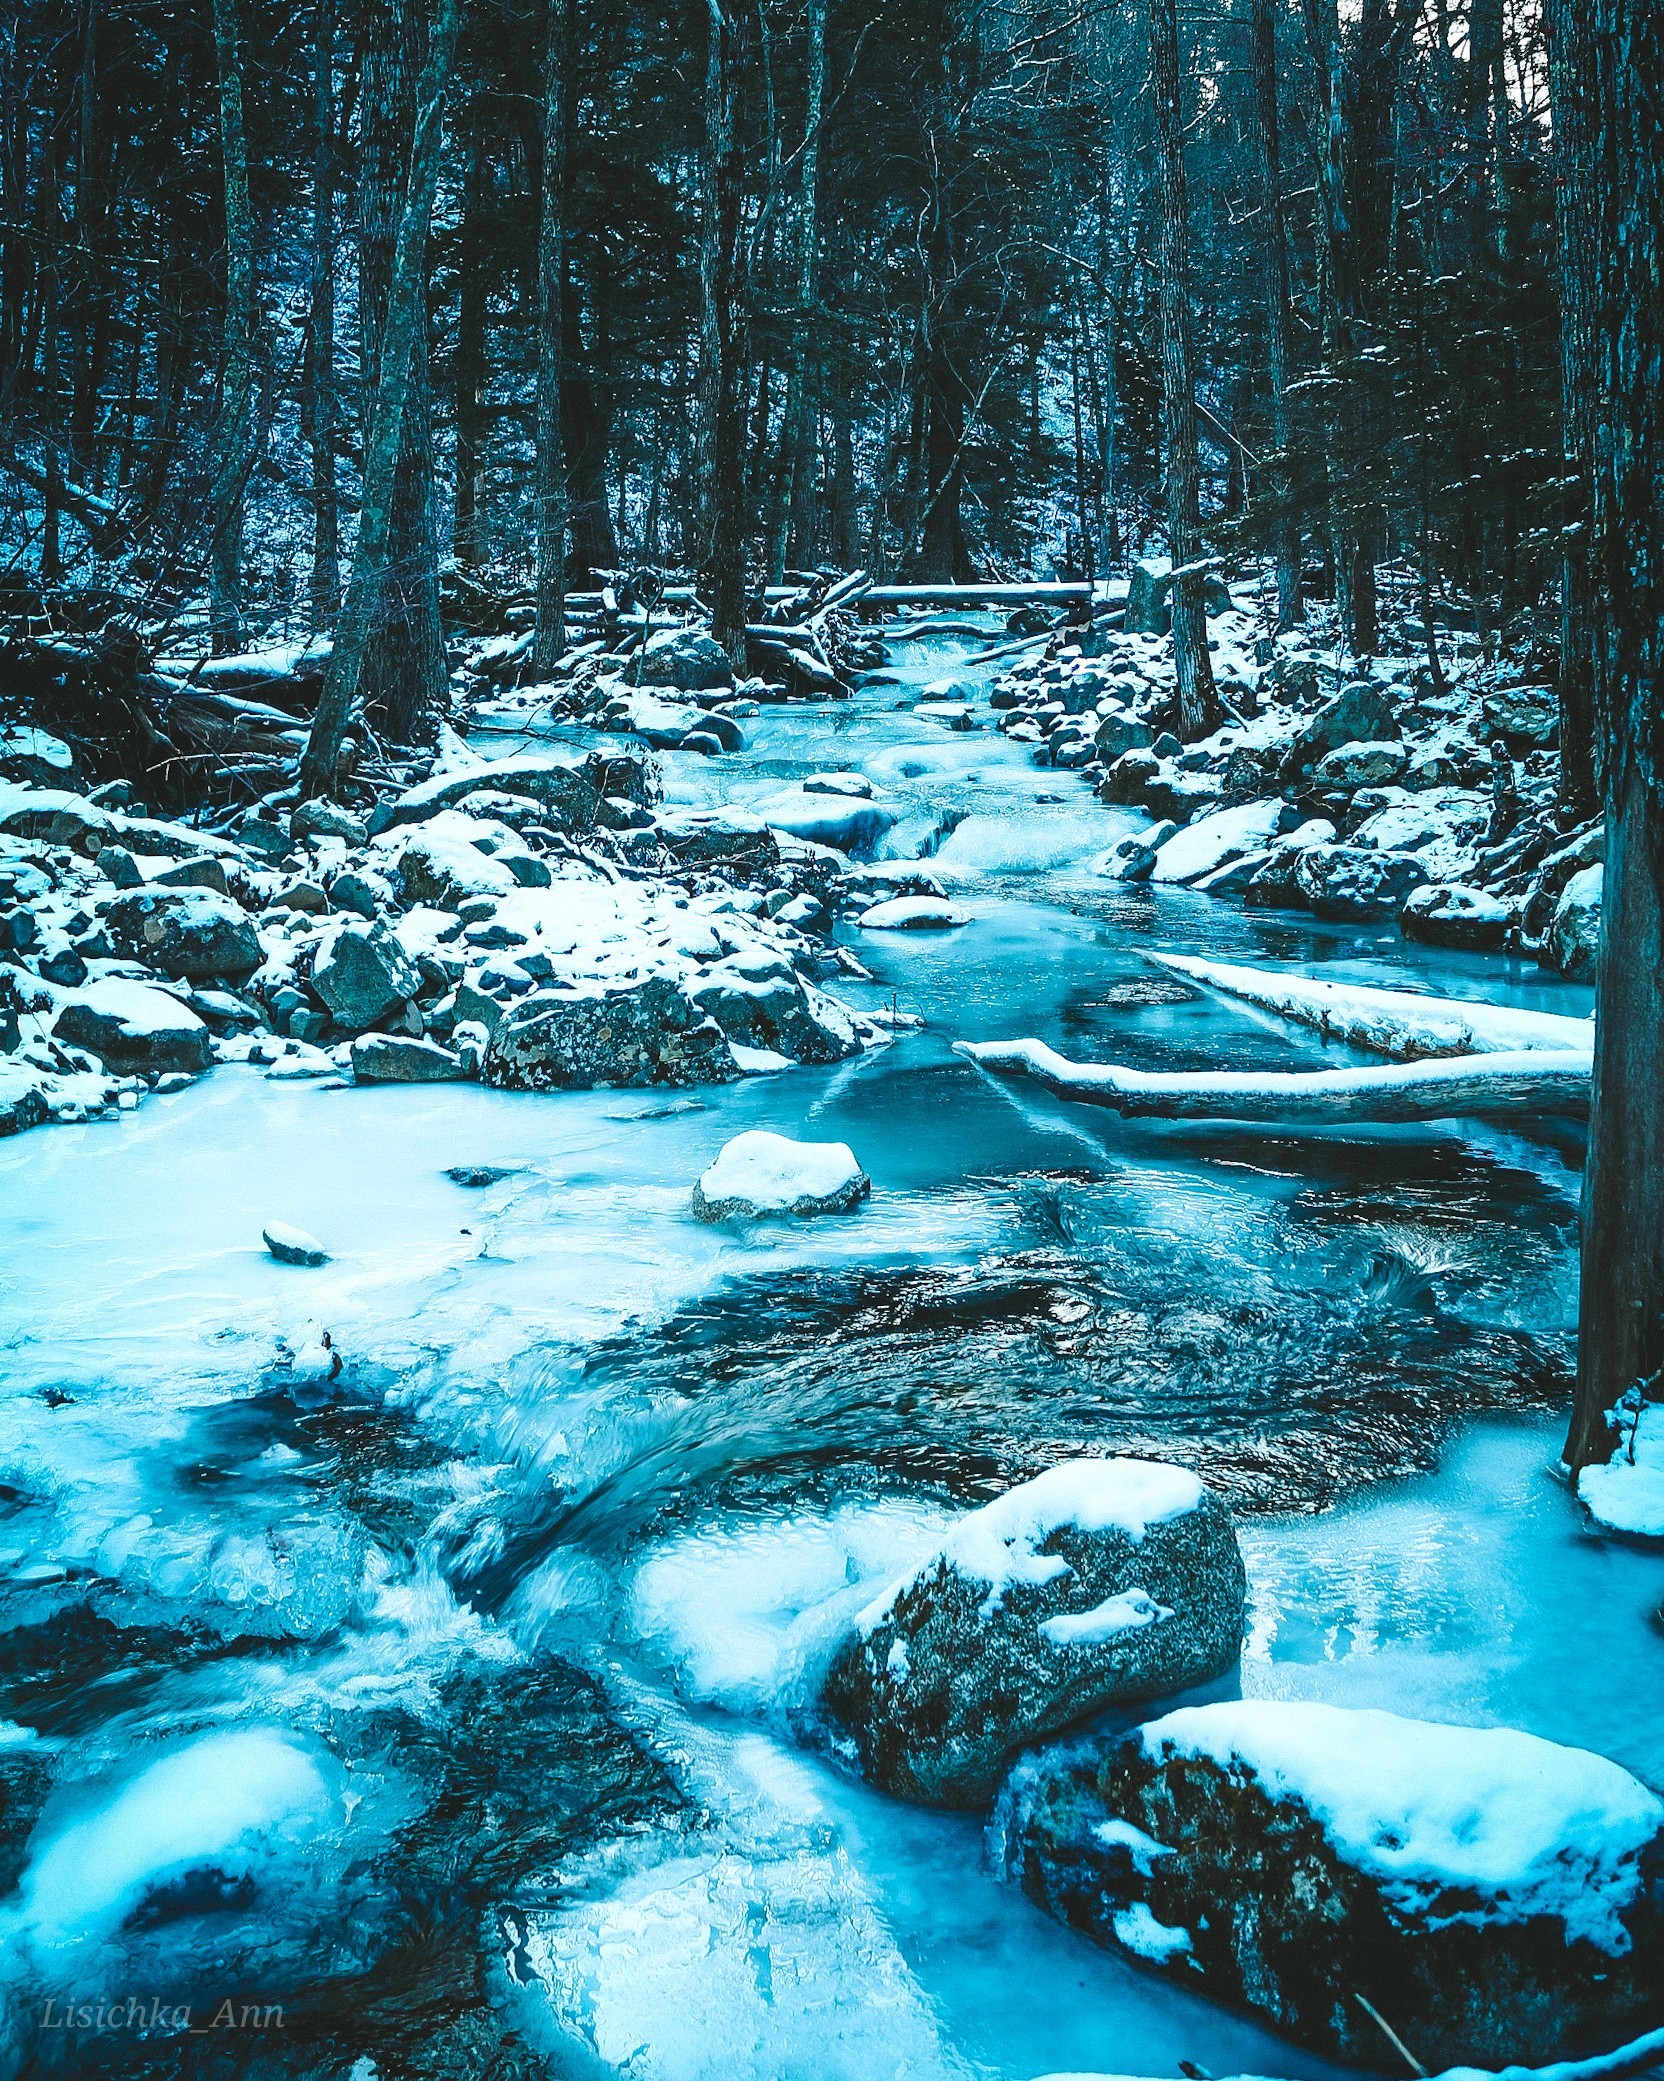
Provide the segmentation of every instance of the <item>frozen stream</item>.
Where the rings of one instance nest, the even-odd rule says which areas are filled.
[[[1584,1013],[1589,994],[1522,965],[1417,950],[1390,928],[1333,927],[1095,879],[1089,865],[1132,821],[989,730],[961,734],[896,706],[966,647],[942,641],[847,705],[764,712],[741,756],[664,758],[672,800],[748,803],[811,771],[859,768],[902,813],[890,849],[926,849],[972,922],[953,934],[859,936],[876,981],[843,994],[921,1014],[925,1027],[850,1063],[689,1093],[505,1094],[470,1085],[329,1090],[231,1069],[113,1123],[37,1132],[0,1147],[0,1685],[0,1923],[14,2071],[170,2073],[164,2040],[41,2030],[46,1996],[284,2004],[259,2053],[277,2074],[482,2073],[505,2028],[563,2072],[641,2076],[1030,2077],[1057,2070],[1319,2076],[1326,2064],[1089,1947],[983,1873],[978,1824],[885,1803],[795,1744],[791,1726],[842,1615],[961,1508],[1067,1451],[1162,1451],[1198,1464],[1238,1505],[1254,1598],[1243,1689],[1520,1726],[1599,1749],[1664,1786],[1663,1570],[1649,1554],[1592,1539],[1554,1479],[1574,1306],[1578,1137],[1434,1126],[1330,1139],[1121,1122],[971,1069],[951,1041],[1033,1034],[1069,1053],[1181,1068],[1346,1059],[1276,1020],[1153,980],[1146,947],[1328,965],[1326,973]],[[853,1145],[876,1189],[852,1219],[748,1231],[693,1222],[690,1185],[724,1140],[751,1125]],[[304,1225],[334,1253],[318,1271],[276,1265],[259,1242],[272,1217]]]

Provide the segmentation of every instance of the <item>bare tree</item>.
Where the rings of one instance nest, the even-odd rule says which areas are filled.
[[[316,633],[332,621],[339,599],[339,512],[335,476],[336,383],[334,205],[335,201],[334,0],[318,0],[315,30],[313,99],[314,145],[310,328],[309,413],[311,439],[314,540],[310,595],[311,626]]]
[[[243,106],[242,58],[236,0],[214,0],[213,16],[218,75],[219,136],[222,156],[225,235],[224,301],[217,450],[210,504],[210,627],[216,652],[235,652],[242,643],[241,565],[243,534],[243,497],[249,459],[247,452],[253,385],[253,247]]]
[[[565,567],[567,520],[562,404],[566,246],[565,237],[566,179],[565,116],[568,52],[567,0],[546,0],[542,114],[542,157],[538,253],[538,332],[536,513],[537,585],[534,669],[547,677],[565,646]]]
[[[738,123],[742,59],[740,21],[718,0],[707,0],[706,125],[701,224],[700,450],[703,568],[712,608],[714,637],[742,672],[745,665],[745,414],[741,381],[742,334],[741,219],[743,192],[743,146]]]
[[[1264,275],[1273,446],[1278,456],[1286,458],[1293,438],[1287,392],[1291,370],[1290,265],[1283,209],[1275,0],[1252,0],[1252,53],[1255,127],[1261,163]],[[1272,487],[1280,507],[1276,527],[1277,630],[1284,633],[1301,621],[1299,526],[1288,506],[1287,468],[1277,470]]]

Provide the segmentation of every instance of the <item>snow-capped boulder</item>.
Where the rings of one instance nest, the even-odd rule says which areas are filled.
[[[1501,738],[1510,752],[1520,756],[1534,749],[1549,747],[1557,741],[1559,717],[1557,696],[1550,686],[1498,688],[1483,699],[1482,710],[1487,738]]]
[[[1408,939],[1428,944],[1466,950],[1493,951],[1502,949],[1513,914],[1509,903],[1481,889],[1457,885],[1437,884],[1414,890],[1407,899],[1400,917],[1401,932]]]
[[[1317,787],[1348,792],[1390,784],[1405,770],[1408,756],[1403,744],[1388,741],[1370,742],[1347,743],[1324,755],[1314,768],[1313,779]]]
[[[821,1693],[825,1712],[872,1782],[887,1791],[932,1805],[968,1808],[987,1801],[1013,1751],[1113,1702],[1167,1696],[1228,1669],[1240,1654],[1245,1596],[1244,1567],[1226,1507],[1191,1472],[1162,1463],[1129,1459],[1080,1459],[1060,1464],[962,1519],[939,1549],[862,1611],[832,1664]]]
[[[779,864],[781,848],[773,830],[765,817],[746,811],[725,808],[716,810],[668,810],[658,818],[658,832],[668,850],[681,865],[721,867],[740,878],[770,874]]]
[[[1174,834],[1179,827],[1166,819],[1145,829],[1123,837],[1094,863],[1094,871],[1109,878],[1132,882],[1147,881],[1153,872],[1160,849]]]
[[[730,1042],[774,1050],[797,1062],[818,1065],[845,1059],[861,1050],[852,1020],[834,1000],[801,979],[784,956],[766,948],[741,952],[711,966],[687,991],[697,1010],[714,1018]]]
[[[338,837],[351,846],[363,845],[367,836],[366,822],[334,801],[322,798],[312,798],[298,804],[290,815],[290,833],[295,842],[315,837]]]
[[[1325,755],[1347,744],[1376,743],[1391,740],[1399,734],[1395,711],[1389,690],[1373,682],[1360,680],[1347,684],[1308,721],[1294,739],[1285,762],[1285,770],[1296,776],[1315,767]]]
[[[1348,920],[1366,920],[1397,917],[1410,893],[1431,879],[1421,859],[1411,855],[1337,844],[1307,849],[1299,855],[1293,882],[1308,905],[1319,917]]]
[[[44,730],[22,726],[0,730],[0,776],[46,788],[69,788],[74,775],[74,754],[69,745]]]
[[[644,684],[675,687],[683,693],[729,687],[733,678],[732,664],[725,650],[706,632],[694,629],[665,630],[649,638],[642,670]]]
[[[210,1031],[202,1019],[169,992],[136,980],[108,977],[88,985],[60,1007],[52,1028],[57,1039],[89,1051],[118,1073],[195,1074],[209,1068],[212,1059]]]
[[[340,1026],[356,1033],[392,1014],[421,988],[421,973],[392,932],[381,924],[344,924],[322,949],[312,970],[311,985]]]
[[[1616,1763],[1519,1732],[1428,1724],[1381,1712],[1257,1699],[1177,1710],[1122,1737],[1091,1739],[1025,1760],[1011,1776],[994,1832],[1008,1870],[1042,1906],[1107,1944],[1216,1998],[1260,2010],[1295,2038],[1377,2066],[1389,2058],[1370,2002],[1424,2066],[1536,2064],[1605,2048],[1654,2021],[1664,1958],[1664,1803]]]
[[[887,899],[862,912],[857,921],[862,928],[870,930],[906,931],[951,929],[968,923],[967,914],[956,909],[942,898],[928,895],[905,895]]]
[[[1191,884],[1238,856],[1264,849],[1277,834],[1299,822],[1298,812],[1280,800],[1263,800],[1213,812],[1176,831],[1159,848],[1151,877],[1156,884]]]
[[[263,954],[253,923],[237,903],[212,889],[143,889],[112,899],[102,918],[112,949],[120,956],[140,961],[177,979],[200,981],[247,976],[262,964]]]
[[[1128,751],[1148,747],[1153,741],[1153,732],[1148,724],[1126,710],[1114,709],[1099,720],[1095,734],[1096,756],[1107,764],[1119,758]]]
[[[852,771],[812,773],[801,782],[803,793],[872,799],[874,785],[864,774]]]
[[[366,1033],[353,1040],[350,1059],[354,1078],[357,1083],[390,1082],[411,1083],[455,1080],[465,1074],[458,1054],[432,1041],[404,1035]]]
[[[505,1011],[496,1026],[480,1071],[485,1082],[507,1089],[544,1089],[661,1084],[684,1085],[730,1079],[739,1074],[727,1040],[716,1020],[704,1014],[672,979],[659,974],[639,983],[536,990]]]
[[[273,1220],[264,1225],[261,1237],[270,1255],[281,1262],[297,1266],[316,1267],[329,1262],[329,1254],[311,1233],[290,1224]]]
[[[422,822],[481,790],[529,796],[541,804],[549,827],[573,833],[592,829],[600,817],[599,762],[543,754],[490,762],[458,772],[439,772],[378,811],[369,824],[373,833],[403,824]],[[619,770],[626,762],[616,753],[606,761],[605,792],[611,794],[633,792],[619,784]]]
[[[870,799],[870,794],[839,795],[828,792],[788,789],[756,803],[756,811],[775,829],[798,839],[833,847],[845,853],[868,853],[896,821],[895,813]]]
[[[1600,914],[1604,874],[1603,865],[1595,863],[1572,876],[1561,893],[1552,917],[1545,950],[1554,969],[1574,980],[1592,983],[1597,973],[1600,930]]]
[[[807,1143],[762,1130],[751,1130],[731,1139],[697,1181],[692,1201],[694,1216],[705,1221],[784,1215],[806,1217],[851,1211],[871,1191],[871,1181],[845,1143]]]

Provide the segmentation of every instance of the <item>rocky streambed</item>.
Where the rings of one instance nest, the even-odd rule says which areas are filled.
[[[846,700],[739,717],[745,748],[661,748],[648,802],[640,741],[560,720],[478,734],[400,822],[213,846],[226,882],[180,881],[130,805],[93,854],[67,827],[12,831],[13,896],[36,920],[12,1073],[88,1078],[85,1114],[0,1150],[4,1821],[8,2060],[37,2073],[988,2075],[1400,2071],[1400,2056],[1354,2001],[1336,2022],[1283,1972],[1281,2007],[1244,1993],[1283,1957],[1200,1921],[1195,1888],[1273,1902],[1273,1864],[1299,1855],[1359,1912],[1371,1866],[1330,1779],[1243,1721],[1093,1777],[1113,1913],[1078,1915],[1059,1722],[1093,1714],[1105,1750],[1177,1708],[1288,1701],[1519,1730],[1611,1760],[1603,1837],[1577,1841],[1563,1805],[1484,1871],[1423,1858],[1472,1938],[1358,1989],[1425,2059],[1585,2049],[1648,2019],[1542,1974],[1546,1922],[1646,1944],[1648,1784],[1664,1783],[1652,1554],[1600,1539],[1551,1475],[1575,1303],[1576,1125],[1450,1121],[1319,1134],[1106,1116],[982,1074],[951,1045],[1031,1033],[1070,1055],[1175,1070],[1354,1063],[1362,1051],[1147,964],[1152,949],[1581,1016],[1589,995],[1521,952],[1484,955],[1406,941],[1392,919],[1254,910],[1097,864],[1143,825],[940,691],[972,643],[893,633],[890,670]],[[121,1070],[56,1024],[110,986],[153,992],[220,1066]],[[938,1669],[978,1759],[937,1805],[891,1795],[945,1780],[904,1692]],[[239,974],[170,975],[180,888],[259,961]],[[1080,1460],[1161,1462],[1164,1502],[1082,1494],[1013,1502]],[[1460,1988],[1505,1959],[1518,2000],[1491,2034],[1403,1990]],[[60,2027],[42,2004],[120,1991],[205,2026]],[[1246,1813],[1248,1781],[1283,1786],[1282,1834],[1210,1826],[1209,1766]],[[1494,1904],[1539,1853],[1583,1875],[1519,1924]],[[753,1133],[853,1152],[793,1182],[776,1147],[718,1160]],[[587,1084],[584,1049],[647,1047],[650,1081]],[[1369,1824],[1462,1827],[1411,1782]],[[743,1214],[735,1196],[808,1188],[838,1212]],[[543,1022],[549,1075],[504,1074],[508,1036]],[[1475,1813],[1509,1776],[1489,1751],[1462,1754]],[[276,1224],[315,1240],[322,1263],[281,1262],[261,1239]],[[1366,1912],[1428,1918],[1398,1870]],[[596,1014],[670,991],[687,1023]],[[1031,1738],[1045,1781],[987,1790]],[[1529,2001],[1543,1985],[1576,2028],[1544,2034]],[[927,923],[859,922],[893,900],[925,904]],[[1213,1531],[1187,1544],[1184,1499],[1207,1494]],[[991,1597],[987,1508],[1008,1584]]]

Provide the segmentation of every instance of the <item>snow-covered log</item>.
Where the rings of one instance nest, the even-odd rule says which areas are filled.
[[[1147,958],[1162,967],[1332,1037],[1402,1060],[1527,1051],[1582,1054],[1592,1053],[1594,1033],[1592,1020],[1329,981],[1293,974],[1218,963],[1190,956],[1150,953]]]
[[[1034,1038],[988,1043],[956,1042],[956,1052],[988,1070],[1030,1076],[1067,1099],[1106,1106],[1126,1116],[1268,1121],[1295,1127],[1383,1123],[1504,1114],[1587,1116],[1592,1060],[1586,1055],[1529,1050],[1414,1062],[1403,1065],[1292,1073],[1236,1072],[1148,1073],[1114,1064],[1083,1064],[1070,1061]]]

